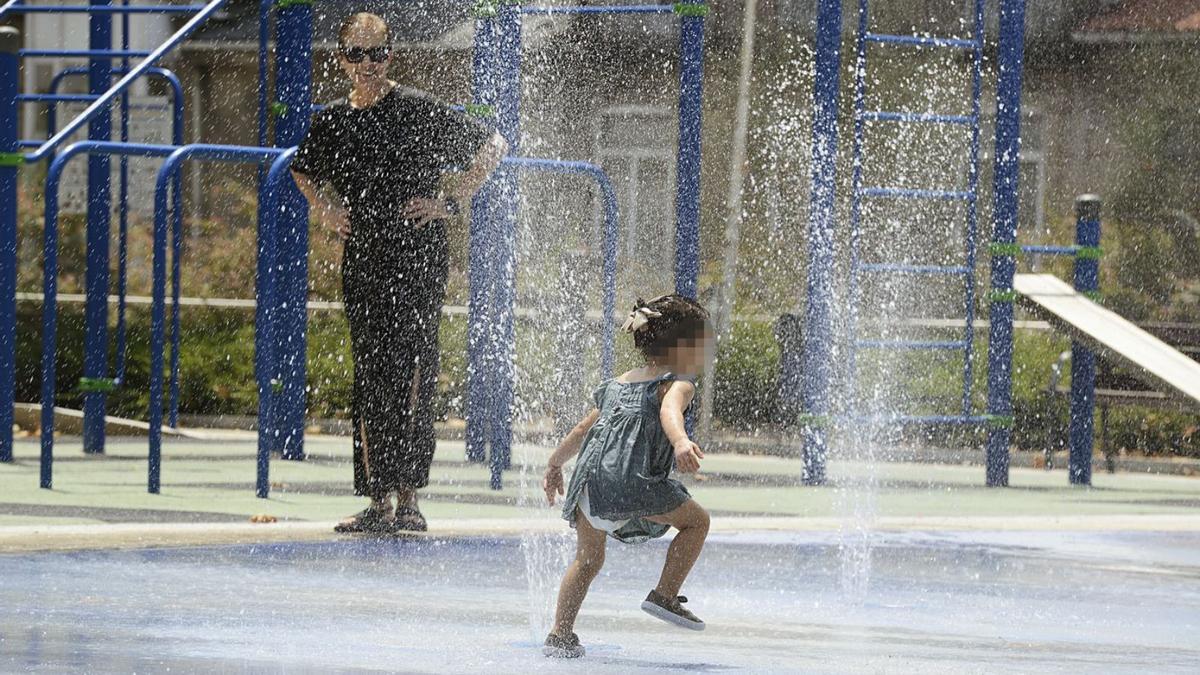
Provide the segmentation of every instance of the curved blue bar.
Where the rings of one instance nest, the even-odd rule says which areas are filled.
[[[618,236],[618,202],[611,180],[599,166],[587,162],[526,158],[505,158],[501,164],[549,172],[582,174],[594,178],[599,189],[604,206],[603,271],[604,296],[602,314],[603,328],[602,367],[605,378],[612,377],[615,364],[615,328],[616,264]]]
[[[46,13],[50,14],[69,13],[104,14],[181,14],[198,12],[204,9],[205,5],[153,5],[119,6],[63,5],[24,5],[16,4],[0,11],[0,16],[4,13],[22,14],[33,13]]]
[[[958,350],[965,349],[967,344],[963,341],[893,341],[871,340],[856,341],[856,347],[863,349],[884,349],[907,350]]]
[[[75,156],[87,153],[133,156],[165,156],[176,150],[174,146],[123,143],[104,141],[83,141],[69,146],[57,155],[48,170],[44,200],[45,229],[44,234],[42,357],[41,424],[41,488],[50,488],[52,483],[52,467],[54,422],[57,307],[58,239],[57,223],[58,217],[58,188],[66,165]]]
[[[93,49],[83,50],[43,50],[23,49],[18,52],[18,56],[26,58],[67,57],[111,58],[146,57],[152,55],[152,51],[138,50],[97,50]]]
[[[861,190],[862,196],[878,198],[915,199],[948,200],[965,200],[972,199],[975,194],[971,191],[955,191],[924,189],[917,189],[893,187],[869,187]]]
[[[168,202],[168,190],[183,162],[194,157],[223,162],[256,163],[275,158],[284,152],[280,148],[196,144],[174,148],[158,172],[155,187],[153,242],[150,378],[149,431],[148,493],[157,494],[160,490],[164,376],[166,257]]]
[[[872,33],[867,33],[864,37],[866,42],[885,44],[896,44],[920,47],[948,47],[964,49],[975,49],[979,47],[979,42],[975,40],[968,40],[956,38],[947,38],[904,35],[895,35]]]

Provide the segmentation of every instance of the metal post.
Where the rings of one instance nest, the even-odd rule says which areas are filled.
[[[281,187],[280,206],[283,211],[279,223],[281,277],[278,289],[278,300],[285,309],[277,325],[281,331],[277,342],[283,388],[277,398],[276,438],[284,459],[304,460],[303,437],[306,403],[306,350],[308,246],[308,205],[293,184]],[[311,117],[313,10],[312,5],[299,3],[277,3],[277,92],[283,113],[276,122],[276,145],[280,147],[296,146],[303,140]]]
[[[85,453],[100,454],[104,453],[106,396],[102,382],[108,377],[108,325],[109,257],[111,218],[111,182],[110,159],[107,155],[95,154],[88,157],[88,170],[86,296],[83,377],[84,392],[83,449]],[[112,50],[112,14],[98,11],[90,16],[89,50]],[[89,94],[96,96],[104,94],[111,86],[111,59],[106,56],[91,58],[89,65]],[[94,141],[108,141],[111,137],[112,125],[110,108],[105,107],[89,123],[88,139]],[[110,7],[112,0],[90,0],[90,6]]]
[[[473,199],[470,232],[468,273],[469,281],[469,301],[467,337],[468,359],[465,444],[467,461],[485,462],[491,404],[489,393],[489,372],[486,353],[490,330],[490,278],[489,269],[493,208],[496,198],[496,179],[487,182]],[[478,9],[473,57],[473,112],[493,115],[496,98],[495,66],[497,41],[493,6],[481,4]]]
[[[1012,370],[1014,293],[1012,286],[1016,263],[1015,248],[1018,222],[1018,196],[1021,108],[1025,20],[1025,0],[1002,0],[1000,11],[999,72],[997,90],[992,259],[991,271],[990,326],[988,357],[988,415],[990,426],[986,450],[986,485],[995,487],[1008,485],[1009,469],[1009,450],[1012,426]]]
[[[704,22],[708,7],[703,0],[692,3],[679,3],[676,10],[681,14],[680,51],[679,145],[677,163],[675,289],[678,294],[695,298],[698,290],[701,145]]]
[[[827,437],[821,417],[828,416],[833,353],[833,286],[836,173],[840,60],[842,36],[842,15],[841,0],[819,0],[817,21],[813,121],[812,191],[809,224],[810,257],[808,275],[804,361],[803,406],[810,419],[803,425],[803,482],[808,485],[821,485],[826,479]]]
[[[17,264],[16,238],[18,172],[23,159],[18,150],[18,108],[17,104],[19,69],[17,53],[21,45],[21,35],[14,27],[0,25],[0,462],[11,462],[13,458],[13,406],[15,395],[16,268]]]
[[[499,193],[493,219],[494,264],[493,341],[491,348],[495,359],[492,383],[492,404],[490,444],[491,488],[502,488],[502,472],[510,467],[515,380],[514,355],[515,327],[515,296],[516,234],[519,196],[516,171],[504,169],[498,177],[497,186]],[[509,143],[511,155],[520,155],[520,122],[522,23],[518,5],[507,2],[501,5],[498,17],[499,48],[498,99],[497,117],[499,130]]]
[[[1071,361],[1071,389],[1068,474],[1070,483],[1077,485],[1091,485],[1094,432],[1096,354],[1079,341],[1073,341]],[[1101,223],[1101,199],[1091,194],[1078,197],[1075,202],[1077,219],[1076,240],[1077,248],[1074,271],[1074,283],[1076,291],[1094,297],[1099,289],[1099,262]]]

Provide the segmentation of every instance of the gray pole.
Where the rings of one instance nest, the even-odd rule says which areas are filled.
[[[713,314],[717,343],[723,342],[731,336],[731,324],[736,292],[736,279],[740,245],[747,144],[750,91],[755,40],[757,0],[746,0],[744,7],[743,32],[740,53],[740,70],[734,130],[730,155],[730,175],[727,197],[727,209],[722,281]],[[715,352],[708,359],[707,384],[701,392],[700,423],[699,438],[709,442],[713,415]]]

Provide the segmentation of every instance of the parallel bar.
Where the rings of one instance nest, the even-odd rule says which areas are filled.
[[[149,57],[154,52],[141,50],[122,50],[100,49],[74,50],[42,50],[22,49],[17,55],[24,58],[67,57],[110,58],[116,59],[134,57]]]
[[[868,272],[904,274],[917,275],[926,275],[959,276],[968,274],[972,271],[966,266],[944,266],[879,263],[868,263],[857,265],[857,271]]]
[[[664,5],[588,6],[538,7],[521,6],[518,11],[523,15],[606,15],[629,14],[645,14],[670,15],[675,13],[674,5],[668,4]]]
[[[852,418],[852,422],[866,424],[919,425],[961,425],[965,426],[980,425],[987,425],[993,420],[986,416],[969,416],[929,415],[925,416],[915,415],[898,415],[894,416],[863,416]]]
[[[920,123],[950,124],[957,125],[975,125],[978,119],[975,115],[957,115],[922,112],[921,113],[888,111],[865,111],[859,115],[864,121],[886,121]]]
[[[896,44],[923,47],[947,47],[963,49],[976,49],[980,46],[978,41],[955,38],[949,38],[903,35],[896,35],[873,33],[865,33],[864,38],[867,43],[890,44]]]
[[[868,187],[861,190],[861,194],[866,197],[881,198],[914,199],[947,200],[970,200],[975,196],[973,191],[955,191],[890,187]]]
[[[44,196],[43,284],[42,337],[41,430],[41,460],[40,487],[47,489],[52,488],[52,474],[54,435],[54,410],[56,393],[58,251],[59,186],[67,163],[78,154],[97,153],[150,157],[165,156],[177,150],[175,146],[85,141],[70,145],[55,156],[47,171]]]
[[[117,6],[59,5],[16,5],[2,11],[6,13],[20,14],[37,13],[59,14],[64,13],[110,14],[180,14],[197,12],[204,9],[205,5],[153,5]]]
[[[17,96],[17,101],[30,103],[37,102],[49,103],[66,102],[90,102],[98,99],[99,95],[81,94],[23,94]]]
[[[864,349],[924,350],[934,351],[943,350],[961,350],[967,348],[967,343],[963,341],[894,341],[872,340],[860,340],[855,343],[857,348]]]
[[[1078,253],[1078,246],[1028,245],[1021,245],[1021,251],[1028,254],[1047,255],[1069,257],[1073,257]]]

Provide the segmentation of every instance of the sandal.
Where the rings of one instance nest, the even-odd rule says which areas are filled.
[[[392,530],[397,532],[404,531],[424,532],[428,529],[426,519],[420,511],[414,508],[407,506],[401,506],[396,509],[394,518],[392,524]]]
[[[333,530],[337,533],[353,533],[386,532],[391,530],[395,519],[391,514],[369,507],[356,514],[338,523]]]

